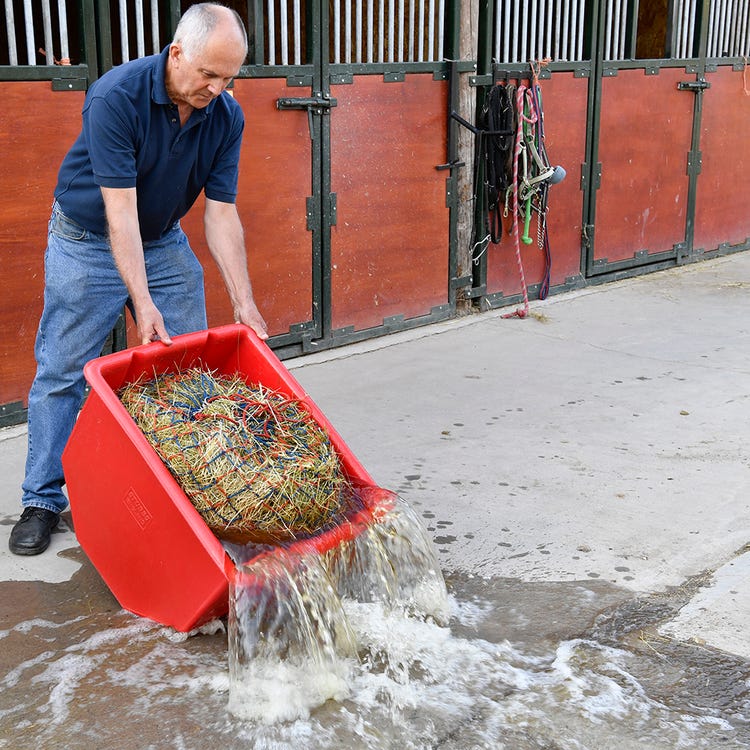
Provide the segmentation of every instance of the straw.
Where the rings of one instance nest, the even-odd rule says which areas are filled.
[[[329,437],[302,402],[258,384],[248,385],[240,375],[225,376],[197,367],[130,382],[119,393],[120,400],[201,516],[216,535],[229,541],[275,543],[310,536],[330,524],[343,509],[352,493]]]

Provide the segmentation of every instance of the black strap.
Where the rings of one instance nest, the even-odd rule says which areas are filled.
[[[515,86],[500,84],[491,87],[487,94],[480,118],[480,125],[482,132],[482,156],[484,163],[484,203],[486,211],[486,231],[494,244],[500,243],[502,236],[502,213],[506,191],[512,182],[512,155],[514,143],[515,123],[515,111],[513,101]]]

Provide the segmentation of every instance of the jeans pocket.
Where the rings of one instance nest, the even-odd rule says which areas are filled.
[[[87,237],[88,231],[69,218],[57,208],[53,210],[49,225],[49,231],[59,236],[67,239],[80,241]]]

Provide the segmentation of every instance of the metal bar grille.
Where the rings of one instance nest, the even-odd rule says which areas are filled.
[[[547,58],[557,61],[576,61],[583,60],[585,20],[589,0],[496,0],[494,34],[494,59],[504,63],[520,63]]]
[[[712,58],[727,57],[747,57],[750,53],[750,42],[748,34],[750,3],[746,0],[711,0],[710,4],[708,25],[709,29],[708,40],[707,56]]]
[[[53,5],[51,0],[23,0],[23,21],[17,21],[13,0],[4,0],[6,36],[7,42],[7,64],[11,66],[26,65],[33,66],[37,65],[70,64],[69,40],[67,18],[66,0],[59,0]],[[19,54],[19,42],[26,55]]]
[[[333,63],[433,62],[442,60],[444,52],[445,17],[445,0],[397,0],[363,0],[346,0],[334,0],[343,4],[343,13],[333,8],[330,49]]]
[[[621,60],[632,55],[632,51],[627,49],[627,35],[626,31],[628,22],[629,4],[620,0],[608,0],[605,16],[605,25],[606,31],[605,35],[603,56],[605,60]]]
[[[673,58],[689,58],[694,57],[696,10],[699,0],[675,0],[672,12],[672,35],[670,51]]]

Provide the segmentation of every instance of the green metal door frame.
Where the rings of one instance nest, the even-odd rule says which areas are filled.
[[[589,104],[590,117],[587,132],[587,160],[582,172],[582,188],[584,192],[584,213],[582,237],[582,273],[589,279],[601,276],[602,280],[639,274],[647,267],[651,271],[686,262],[693,257],[693,245],[697,181],[700,170],[700,138],[704,77],[706,70],[706,56],[710,0],[702,0],[696,12],[696,56],[688,59],[633,59],[608,61],[604,59],[605,25],[605,10],[608,0],[598,0],[592,20],[593,38],[596,53],[592,58],[592,82]],[[690,150],[687,155],[688,184],[684,241],[676,244],[671,251],[651,254],[646,258],[608,263],[595,260],[597,192],[601,184],[601,164],[598,160],[600,141],[602,98],[602,82],[605,77],[615,75],[621,70],[643,69],[647,75],[657,75],[661,69],[683,67],[686,73],[684,90],[688,96],[691,91],[695,96]],[[635,20],[631,17],[629,27],[631,48],[635,49]],[[686,80],[694,74],[695,80]]]
[[[695,221],[697,188],[701,164],[701,139],[703,100],[706,86],[705,76],[707,68],[708,24],[710,5],[710,0],[701,0],[700,13],[696,21],[698,25],[698,53],[693,65],[686,68],[687,72],[695,73],[696,77],[692,89],[695,96],[693,118],[691,149],[688,159],[689,186],[685,235],[685,246],[684,251],[678,254],[677,262],[681,264],[688,262],[694,258]]]

